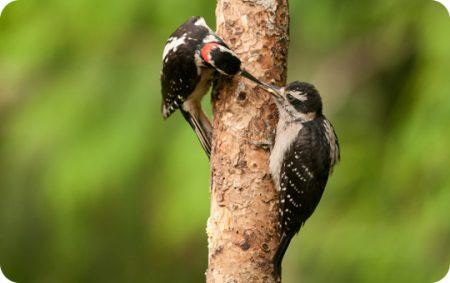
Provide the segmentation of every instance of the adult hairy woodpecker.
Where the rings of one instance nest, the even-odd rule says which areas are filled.
[[[340,153],[338,140],[332,125],[323,114],[321,97],[315,87],[311,84],[299,82],[294,82],[283,88],[279,88],[272,86],[266,88],[273,96],[279,112],[279,119],[275,141],[270,158],[270,169],[274,182],[279,193],[279,222],[281,233],[281,242],[273,259],[275,275],[279,278],[281,277],[281,265],[283,257],[293,236],[298,233],[301,227],[312,214],[320,201],[329,176],[334,166],[340,160]]]
[[[257,83],[263,84],[247,72],[241,68],[241,61],[229,48],[207,25],[203,17],[192,17],[182,25],[170,36],[165,46],[162,58],[163,62],[163,67],[161,75],[162,97],[162,115],[166,120],[175,110],[180,109],[184,117],[195,131],[205,151],[209,158],[211,150],[211,141],[212,129],[210,121],[201,109],[201,99],[207,92],[215,75],[233,76],[239,73]]]

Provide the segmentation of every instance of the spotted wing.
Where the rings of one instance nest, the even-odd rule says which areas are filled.
[[[200,18],[198,17],[193,17],[182,25],[171,35],[166,44],[163,55],[163,66],[161,76],[162,100],[162,113],[164,118],[169,117],[174,111],[180,107],[183,103],[195,89],[201,77],[201,69],[198,69],[195,63],[195,54],[202,41],[211,31],[205,26],[196,24]]]
[[[328,179],[330,166],[330,148],[323,130],[323,123],[320,121],[312,121],[304,124],[298,135],[297,139],[288,151],[282,164],[280,174],[280,224],[283,230],[290,234],[296,234],[302,225],[313,213],[321,198]]]

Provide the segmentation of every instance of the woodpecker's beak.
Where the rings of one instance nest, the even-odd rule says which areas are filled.
[[[259,86],[270,93],[270,94],[276,98],[284,98],[283,94],[282,96],[283,90],[283,88],[280,88],[273,85],[262,82],[246,71],[242,69],[241,74],[242,76],[254,82]]]
[[[271,94],[274,98],[279,99],[284,99],[283,92],[284,94],[284,88],[282,88],[269,84],[268,84],[263,83],[259,85],[259,86]]]

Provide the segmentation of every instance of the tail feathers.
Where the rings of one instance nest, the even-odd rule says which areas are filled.
[[[209,121],[205,121],[206,117],[203,119],[199,117],[196,117],[192,115],[188,112],[184,110],[180,109],[185,119],[188,121],[192,128],[195,132],[203,148],[208,157],[209,158],[210,158],[211,152],[211,141],[212,137],[211,128]]]
[[[163,102],[161,106],[161,112],[164,119],[167,119],[177,108],[173,106],[169,106]]]
[[[274,270],[274,274],[277,281],[277,282],[281,282],[282,265],[282,261],[285,254],[293,236],[294,235],[289,235],[283,234],[281,238],[280,244],[273,258]]]

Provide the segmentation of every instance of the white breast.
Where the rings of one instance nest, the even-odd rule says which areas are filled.
[[[286,152],[291,146],[297,137],[299,132],[302,127],[302,123],[293,123],[287,124],[281,121],[287,121],[281,117],[280,118],[277,128],[277,132],[274,146],[271,153],[270,160],[270,169],[272,176],[273,180],[277,187],[276,189],[280,191],[279,184],[279,177],[284,156]],[[284,113],[280,113],[280,115],[288,115]]]

